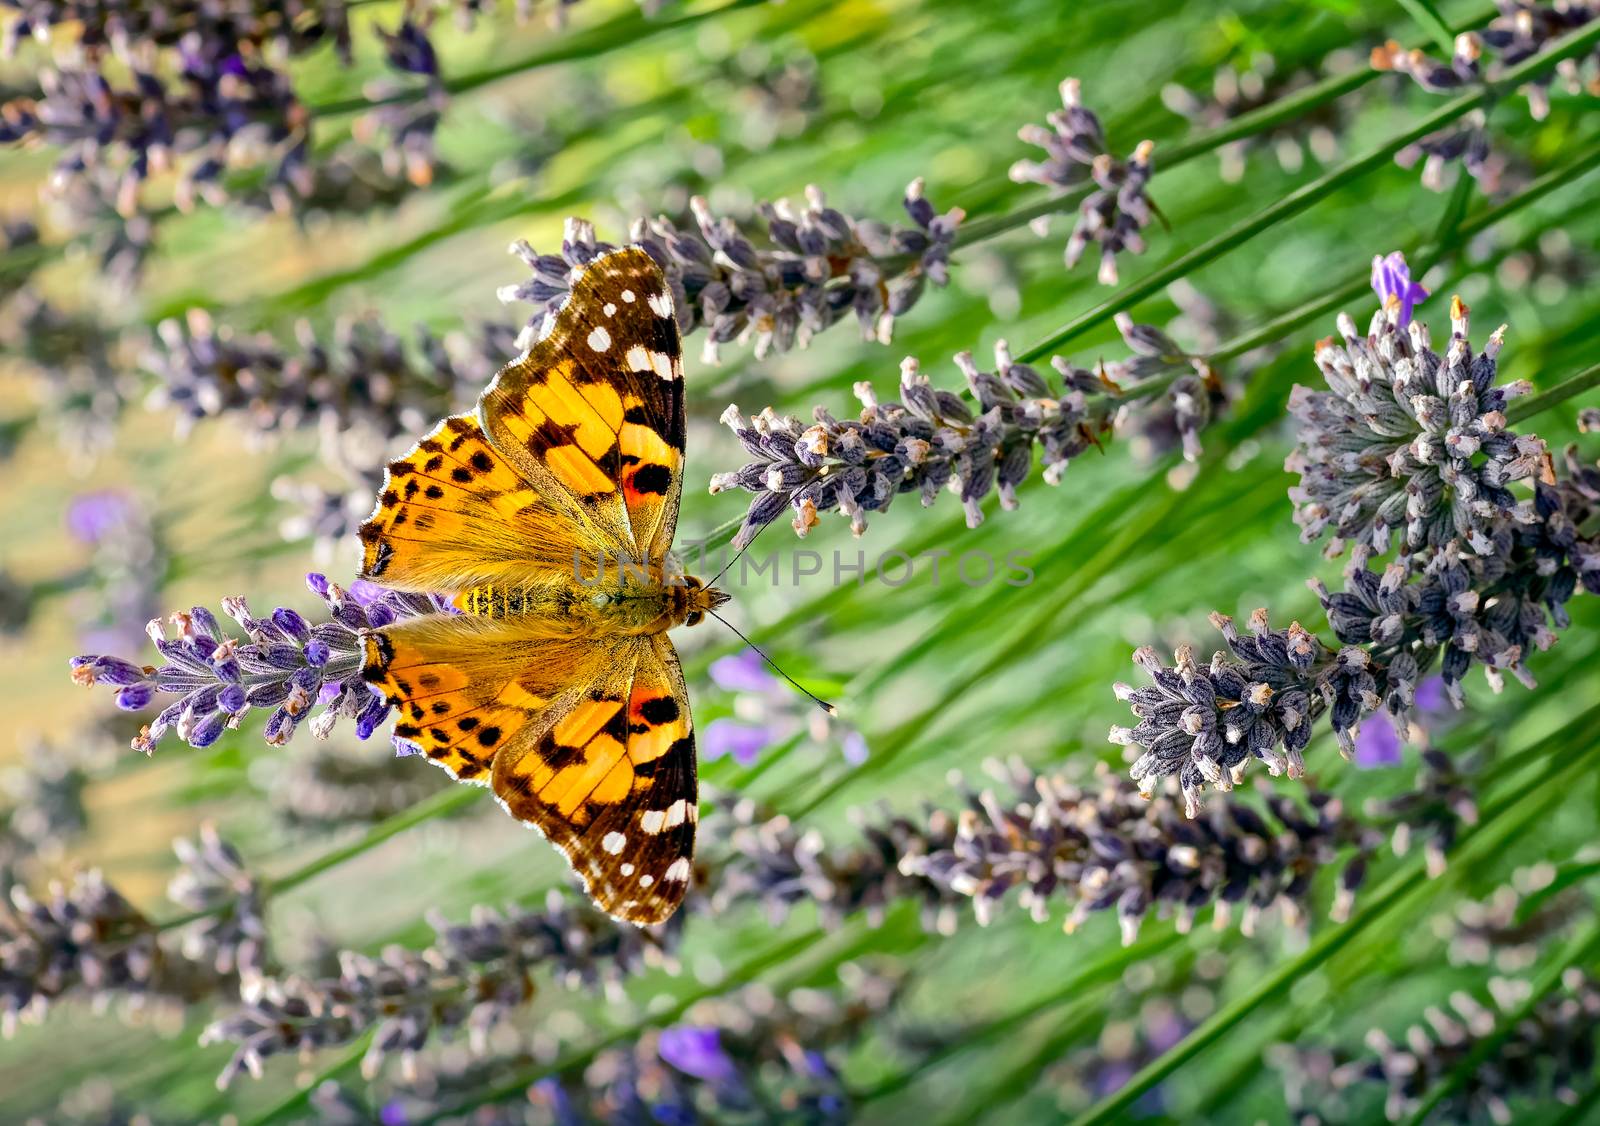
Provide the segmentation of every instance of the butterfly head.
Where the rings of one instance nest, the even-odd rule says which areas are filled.
[[[682,600],[682,622],[686,625],[697,625],[706,620],[706,615],[723,605],[732,595],[704,584],[691,574],[684,574],[682,587],[678,587]]]
[[[705,586],[699,578],[685,575],[681,589],[683,593],[683,623],[692,626],[699,624],[707,613],[715,610],[730,600],[730,595],[718,589]]]

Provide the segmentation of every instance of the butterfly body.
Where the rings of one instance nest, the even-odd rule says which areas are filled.
[[[671,295],[660,270],[644,250],[634,247],[602,254],[585,267],[547,337],[496,375],[474,413],[445,419],[389,468],[373,514],[361,529],[364,578],[397,589],[449,593],[456,611],[412,618],[365,634],[363,677],[398,710],[393,733],[460,780],[490,785],[509,813],[540,831],[562,851],[596,903],[612,915],[641,925],[662,922],[676,910],[690,882],[698,810],[695,747],[686,686],[667,630],[698,621],[727,597],[680,571],[670,553],[681,493],[684,427],[680,342]]]
[[[640,563],[618,561],[613,572],[560,583],[538,583],[516,586],[488,584],[477,586],[452,600],[463,613],[499,619],[523,617],[544,621],[567,636],[602,639],[620,634],[637,635],[662,633],[682,625],[697,625],[706,613],[729,599],[725,592],[705,587],[697,577]]]

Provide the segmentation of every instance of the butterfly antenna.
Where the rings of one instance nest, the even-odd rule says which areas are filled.
[[[740,548],[723,568],[710,580],[702,585],[712,588],[720,578],[742,557],[762,531],[786,511],[786,507],[778,510],[759,525],[746,543]]]
[[[812,700],[827,714],[831,716],[839,714],[836,706],[823,700],[800,684],[779,666],[764,652],[739,630],[713,610],[707,611],[731,631],[774,670],[800,692]]]

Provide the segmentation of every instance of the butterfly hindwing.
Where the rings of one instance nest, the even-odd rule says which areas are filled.
[[[492,618],[438,613],[397,623],[366,634],[364,676],[399,712],[393,731],[459,780],[490,784],[511,815],[538,829],[561,850],[598,906],[617,917],[646,926],[667,919],[684,896],[691,876],[695,829],[698,816],[695,753],[687,692],[674,649],[664,634],[595,639],[551,637],[533,617]]]
[[[598,257],[584,269],[548,335],[518,360],[504,367],[481,399],[479,409],[486,433],[515,465],[539,468],[566,487],[589,518],[640,559],[662,559],[670,549],[681,492],[685,426],[680,337],[670,291],[658,266],[644,250],[632,246]]]
[[[695,750],[687,692],[673,645],[663,633],[629,640],[609,665],[606,677],[534,743],[531,739],[506,748],[495,760],[493,783],[497,795],[515,817],[539,828],[566,856],[591,898],[611,915],[643,925],[664,921],[678,908],[691,880],[698,807]]]
[[[363,677],[397,709],[394,735],[420,748],[428,758],[461,780],[488,783],[490,766],[501,749],[539,736],[554,716],[570,708],[589,682],[599,678],[603,649],[588,640],[543,636],[539,621],[529,618],[496,619],[466,615],[431,614],[404,621],[365,634]]]

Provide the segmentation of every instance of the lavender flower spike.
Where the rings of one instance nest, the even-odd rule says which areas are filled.
[[[821,189],[808,186],[803,207],[781,200],[757,208],[764,228],[715,214],[706,200],[696,196],[689,205],[694,226],[681,228],[666,216],[636,219],[629,228],[628,240],[643,247],[661,267],[671,289],[680,329],[686,335],[705,330],[705,362],[718,363],[720,346],[731,341],[751,341],[756,358],[805,346],[814,335],[853,315],[866,340],[889,344],[894,319],[911,310],[929,284],[945,285],[955,234],[965,214],[958,208],[940,214],[926,198],[922,179],[908,185],[901,203],[912,225],[897,227],[846,215],[829,205]],[[537,308],[518,342],[525,348],[548,332],[577,272],[612,244],[598,241],[592,223],[569,217],[559,254],[540,254],[520,239],[510,249],[531,269],[531,279],[499,290],[502,302],[527,301]]]
[[[1153,142],[1141,141],[1126,161],[1117,158],[1108,150],[1099,118],[1081,102],[1079,80],[1069,77],[1059,85],[1063,108],[1048,114],[1047,125],[1027,124],[1018,131],[1021,140],[1044,150],[1044,160],[1019,160],[1008,173],[1014,182],[1041,184],[1058,196],[1091,180],[1094,188],[1079,205],[1079,214],[1063,253],[1068,270],[1074,267],[1092,242],[1101,247],[1098,282],[1113,286],[1118,280],[1116,257],[1120,252],[1142,253],[1145,245],[1141,232],[1157,211],[1145,191],[1153,172]],[[1035,228],[1042,236],[1044,223]]]
[[[1297,423],[1298,443],[1285,468],[1302,476],[1290,495],[1305,543],[1333,530],[1329,555],[1339,555],[1347,541],[1386,552],[1393,532],[1402,531],[1407,551],[1438,548],[1459,539],[1484,556],[1494,551],[1494,529],[1504,518],[1521,525],[1534,522],[1530,504],[1518,502],[1508,485],[1536,477],[1546,462],[1545,444],[1536,437],[1517,435],[1507,427],[1506,403],[1531,389],[1527,381],[1497,384],[1497,358],[1504,340],[1504,326],[1492,333],[1481,352],[1471,350],[1467,307],[1457,297],[1451,302],[1451,335],[1443,356],[1432,349],[1428,327],[1418,320],[1400,328],[1401,302],[1391,302],[1376,314],[1364,336],[1346,314],[1337,319],[1341,341],[1330,337],[1319,344],[1315,358],[1329,389],[1323,392],[1296,386],[1288,406]]]
[[[255,618],[243,598],[224,598],[223,607],[245,632],[245,639],[224,634],[216,616],[202,607],[171,615],[172,636],[157,619],[146,630],[165,662],[159,666],[140,666],[114,656],[89,655],[72,658],[72,679],[82,685],[105,684],[118,688],[117,703],[127,710],[142,710],[160,693],[178,696],[133,741],[133,747],[148,754],[169,730],[196,749],[212,745],[226,729],[236,728],[251,708],[271,708],[263,736],[270,745],[285,744],[317,704],[323,711],[310,723],[314,736],[325,738],[341,716],[355,720],[358,737],[367,738],[384,720],[388,706],[362,681],[360,632],[403,618],[444,608],[442,603],[429,597],[383,592],[362,598],[313,573],[306,583],[327,604],[328,618],[314,624],[292,609],[278,608],[265,618]]]
[[[1373,256],[1371,285],[1386,310],[1392,301],[1398,303],[1398,314],[1394,322],[1398,330],[1405,330],[1411,321],[1414,307],[1429,297],[1431,293],[1411,278],[1408,265],[1402,252],[1397,251],[1384,256]]]
[[[1103,371],[1089,372],[1056,359],[1052,362],[1064,385],[1060,393],[1033,366],[1013,360],[1003,340],[995,346],[995,372],[982,372],[968,352],[953,357],[973,396],[971,405],[956,393],[933,386],[913,357],[901,363],[900,401],[879,401],[869,382],[859,382],[854,389],[863,406],[858,420],[839,420],[822,407],[814,408],[812,426],[768,410],[747,419],[733,405],[721,416],[753,460],[735,472],[714,475],[710,492],[738,488],[756,494],[733,545],[740,547],[788,507],[794,509],[793,529],[802,536],[818,523],[818,514],[836,509],[850,520],[853,534],[865,532],[868,514],[886,510],[897,495],[914,492],[926,508],[947,488],[959,497],[971,528],[983,521],[982,502],[993,492],[1006,510],[1017,505],[1016,489],[1032,472],[1036,451],[1047,484],[1057,484],[1071,459],[1088,449],[1110,420],[1109,385]]]

